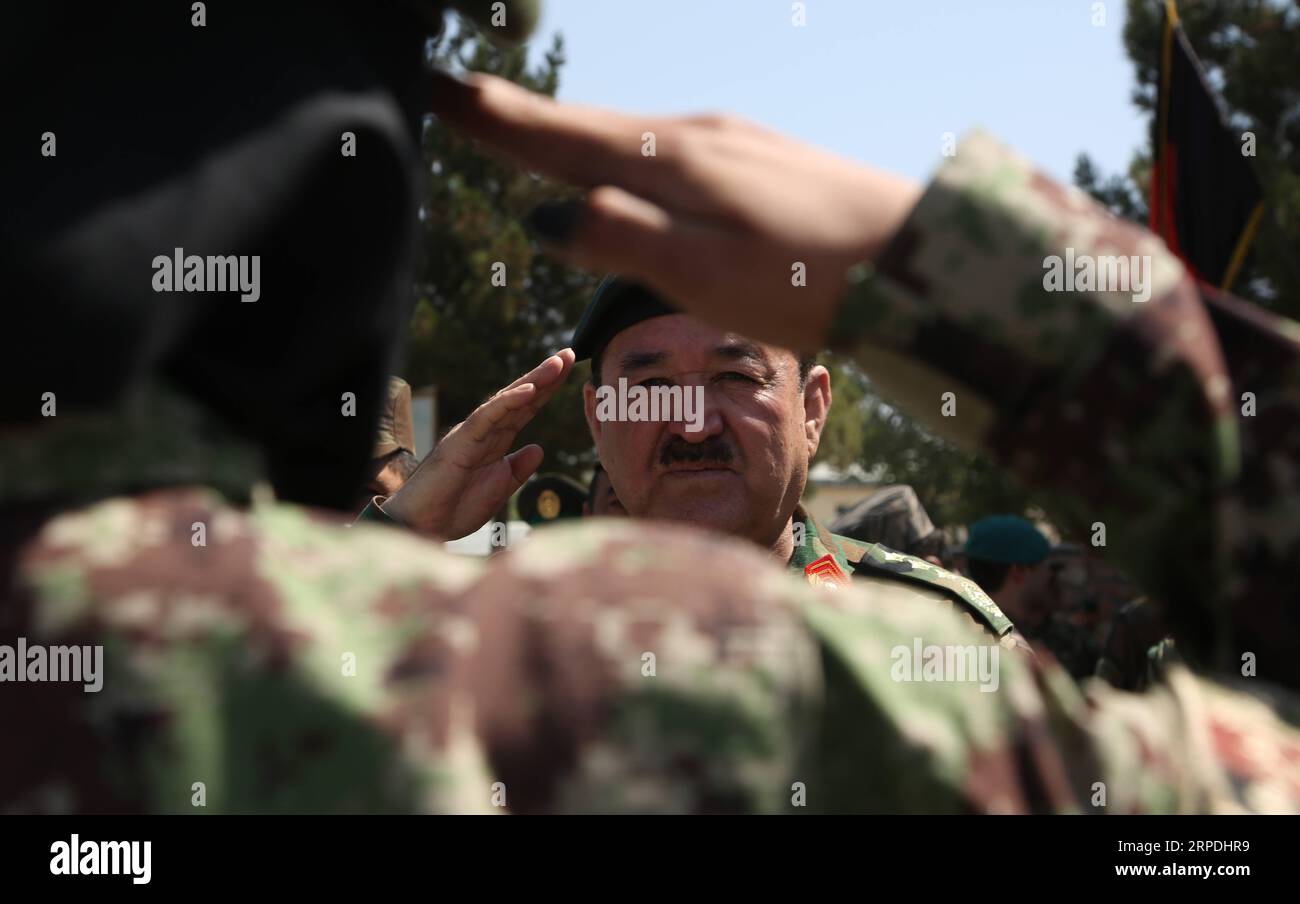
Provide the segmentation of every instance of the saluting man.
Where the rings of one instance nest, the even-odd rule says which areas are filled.
[[[591,381],[584,389],[585,414],[603,466],[620,502],[631,517],[685,522],[747,539],[761,546],[814,585],[835,587],[853,578],[871,581],[877,594],[895,597],[903,606],[921,597],[947,600],[999,638],[1013,633],[1013,623],[975,583],[918,557],[830,533],[805,510],[801,499],[832,401],[829,371],[810,357],[710,326],[635,281],[611,276],[602,282],[577,326],[572,344],[577,360],[591,359]],[[658,412],[655,420],[626,416],[632,406],[601,405],[616,387],[622,392],[677,389],[703,399],[702,412]]]

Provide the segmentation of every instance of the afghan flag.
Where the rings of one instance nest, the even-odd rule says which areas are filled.
[[[1238,274],[1261,221],[1264,208],[1260,186],[1242,150],[1241,136],[1229,129],[1204,72],[1180,24],[1173,0],[1165,0],[1159,103],[1154,144],[1155,160],[1151,183],[1150,226],[1202,281],[1228,290]]]

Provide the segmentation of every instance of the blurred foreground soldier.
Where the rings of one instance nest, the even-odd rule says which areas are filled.
[[[844,512],[828,526],[832,531],[856,538],[861,541],[876,543],[907,554],[921,558],[942,567],[940,556],[944,548],[943,534],[935,527],[912,487],[905,484],[882,487]]]
[[[581,517],[587,496],[580,484],[565,475],[557,474],[543,474],[532,478],[518,493],[516,504],[518,508],[519,517],[533,527]]]
[[[410,386],[403,379],[393,376],[388,381],[387,402],[380,413],[375,444],[367,471],[366,494],[361,507],[372,502],[377,497],[387,497],[393,495],[418,467],[415,445]]]
[[[625,509],[619,501],[607,474],[598,461],[594,468],[583,510],[584,515],[621,517],[627,514]]]
[[[801,503],[808,475],[832,401],[829,374],[813,357],[712,327],[637,282],[611,275],[602,282],[574,331],[573,346],[577,360],[591,359],[591,383],[584,387],[585,414],[604,468],[629,516],[694,524],[755,542],[815,586],[843,586],[852,578],[870,582],[874,594],[906,607],[922,599],[952,604],[992,635],[1016,644],[1012,623],[976,584],[918,557],[832,533],[817,522]],[[629,387],[659,401],[642,416],[634,409]],[[678,411],[672,411],[672,399],[682,400]],[[629,401],[606,404],[619,396]]]
[[[964,553],[970,575],[1014,621],[1027,638],[1032,640],[1040,636],[1051,616],[1052,606],[1049,583],[1050,572],[1045,562],[1052,548],[1046,537],[1026,519],[1012,515],[998,515],[985,518],[971,525]]]
[[[858,583],[828,595],[790,578],[751,545],[691,530],[628,522],[557,528],[491,563],[448,556],[422,537],[362,523],[350,528],[342,511],[360,484],[407,295],[404,250],[414,221],[417,119],[396,102],[417,95],[423,33],[394,10],[314,2],[240,11],[202,31],[134,5],[75,8],[75,27],[62,30],[63,4],[42,4],[43,30],[25,29],[14,66],[51,53],[33,92],[84,143],[61,141],[54,173],[31,151],[32,126],[20,113],[0,253],[17,296],[42,299],[8,312],[48,356],[0,359],[6,388],[0,415],[0,725],[21,726],[0,745],[0,811],[218,812],[791,811],[793,782],[803,782],[809,809],[946,812],[1092,809],[1092,783],[1106,783],[1106,812],[1298,809],[1294,731],[1281,725],[1269,700],[1177,670],[1144,697],[1104,691],[1090,704],[1059,671],[1000,651],[945,605],[884,606]],[[911,261],[908,285],[934,286],[936,304],[1022,310],[1033,293],[1001,292],[1004,276],[1028,271],[1024,248],[1097,220],[1089,201],[1057,188],[1010,155],[968,144],[932,192],[964,199],[957,222],[994,218],[968,240],[904,183],[850,163],[820,167],[816,151],[764,135],[743,184],[726,181],[738,157],[712,142],[676,145],[699,156],[638,183],[644,161],[609,114],[546,105],[498,83],[487,93],[441,83],[433,98],[442,118],[523,156],[534,169],[572,168],[694,208],[709,230],[745,228],[729,254],[667,254],[607,231],[600,267],[632,265],[678,294],[654,263],[724,268],[726,296],[705,313],[777,342],[775,323],[799,323],[788,341],[812,348],[842,297],[850,326],[864,317],[863,298],[811,280],[798,319],[780,281],[740,284],[800,247],[817,268],[867,260],[896,273],[882,241],[899,234],[977,243],[979,252]],[[509,451],[517,434],[572,369],[573,352],[561,350],[492,398],[450,432],[391,501],[433,498],[419,530],[455,538],[483,524],[541,463],[537,446]],[[1194,466],[1202,382],[1182,383],[1184,327],[1204,311],[1194,297],[1138,331],[1106,319],[1065,339],[1132,339],[1121,361],[1162,364],[1106,403],[1150,389],[1181,428],[1131,445],[1132,460],[1205,489],[1225,487],[1245,513],[1273,494],[1242,493]],[[219,291],[177,298],[149,291],[149,260],[176,246],[192,253],[266,254],[259,301],[246,305]],[[1258,389],[1264,422],[1295,425],[1295,411],[1274,381],[1294,371],[1295,343],[1265,318],[1216,334],[1274,368],[1236,374]],[[962,651],[995,668],[971,680],[925,681],[905,658],[917,645]],[[1103,240],[1087,229],[1068,237],[1076,249],[1144,247],[1142,233],[1114,223]],[[1164,311],[1192,289],[1172,271],[1137,317]],[[1250,545],[1252,567],[1281,589],[1281,547]],[[1048,472],[1111,482],[1113,470],[1052,455]],[[148,94],[180,102],[176,129],[152,129]],[[1076,369],[1047,358],[1027,385],[1049,392]],[[1260,676],[1292,667],[1259,635]],[[282,492],[335,510],[269,500],[260,462]],[[959,260],[989,268],[988,278],[945,281]],[[750,217],[716,217],[716,204],[731,191]],[[1198,575],[1220,593],[1266,593],[1268,587],[1218,583]],[[970,179],[980,162],[1004,161],[994,182]],[[1266,454],[1298,458],[1284,429]],[[339,135],[356,130],[359,155],[340,157]],[[713,121],[662,120],[663,136]],[[215,65],[237,58],[233,79],[210,79]],[[927,361],[922,340],[891,360]],[[1251,467],[1266,453],[1249,439],[1239,446]],[[1238,596],[1213,597],[1229,626]],[[171,40],[126,47],[159,26]],[[1170,613],[1206,601],[1169,594]],[[675,239],[674,220],[659,221],[660,242]],[[1219,346],[1203,319],[1198,348]],[[709,233],[691,230],[692,249],[707,250]],[[79,160],[102,188],[86,193]],[[1114,498],[1136,506],[1131,484]],[[1098,304],[1086,291],[1067,303]]]

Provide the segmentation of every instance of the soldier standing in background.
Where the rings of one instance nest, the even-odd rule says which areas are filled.
[[[583,509],[583,515],[620,517],[626,515],[626,509],[622,506],[602,465],[597,461],[594,467]]]
[[[912,487],[907,485],[894,485],[879,488],[870,496],[845,511],[828,526],[832,531],[852,537],[862,542],[877,543],[910,555],[923,558],[940,567],[946,567],[941,559],[944,548],[944,535],[936,528]]]
[[[1045,563],[1052,547],[1046,537],[1025,518],[1013,515],[996,515],[984,518],[971,525],[964,552],[969,574],[1015,622],[1026,637],[1032,640],[1041,636],[1052,614],[1053,604],[1049,586],[1050,571]]]
[[[1144,598],[1140,598],[1125,605],[1119,609],[1105,634],[1094,674],[1121,690],[1142,691],[1164,675],[1167,666],[1175,651],[1175,646],[1153,605]]]
[[[395,493],[414,472],[420,461],[416,455],[410,386],[400,378],[390,375],[387,390],[387,401],[380,413],[375,443],[367,470],[365,495],[358,510],[372,503],[376,497],[386,497]]]
[[[586,494],[580,484],[565,475],[557,474],[540,474],[525,484],[516,497],[516,504],[520,518],[534,527],[582,517],[586,500]]]

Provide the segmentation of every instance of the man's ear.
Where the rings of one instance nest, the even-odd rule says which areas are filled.
[[[593,442],[599,448],[603,426],[596,416],[597,396],[595,388],[589,380],[583,386],[584,413]]]
[[[815,457],[832,400],[831,384],[829,371],[823,365],[816,365],[811,368],[803,390],[803,399],[805,419],[805,433],[808,446],[808,456],[810,460]]]

